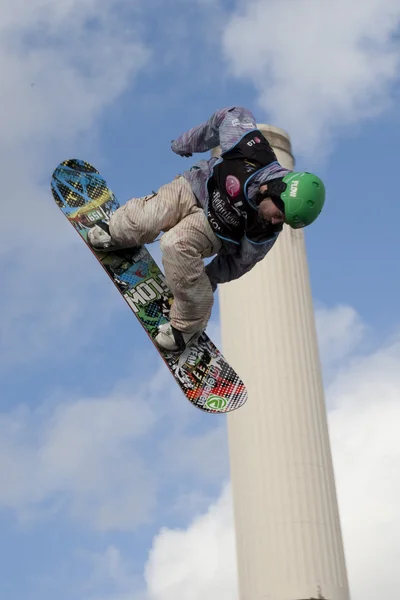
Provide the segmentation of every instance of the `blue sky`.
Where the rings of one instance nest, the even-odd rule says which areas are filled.
[[[398,201],[399,61],[398,29],[400,9],[394,0],[368,0],[360,10],[341,1],[329,6],[301,0],[291,4],[259,0],[246,3],[200,0],[193,2],[76,0],[34,0],[9,3],[0,0],[2,19],[0,26],[2,211],[0,249],[2,268],[0,456],[0,596],[12,600],[145,600],[169,600],[175,597],[236,599],[232,521],[225,420],[197,412],[184,399],[125,304],[52,201],[49,185],[51,174],[58,162],[70,157],[86,158],[102,172],[121,202],[153,191],[196,161],[177,157],[170,150],[170,141],[223,106],[240,103],[252,110],[258,121],[284,127],[291,135],[297,168],[315,170],[325,181],[328,192],[326,207],[318,222],[305,233],[326,390],[326,397],[353,600],[375,600],[379,594],[392,595],[400,582],[398,573],[383,558],[400,552],[399,490],[394,478],[400,467],[400,450],[395,423],[399,420],[400,360],[398,259],[400,206]],[[214,575],[210,564],[209,588],[199,586],[193,554],[212,543],[225,556],[226,570]],[[219,341],[218,297],[209,331]],[[371,539],[371,550],[360,542],[360,530]]]

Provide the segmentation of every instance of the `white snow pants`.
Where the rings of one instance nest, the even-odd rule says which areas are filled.
[[[171,324],[180,331],[187,333],[193,333],[205,328],[210,317],[214,299],[211,283],[205,272],[204,258],[211,257],[221,249],[221,242],[215,235],[202,208],[198,206],[190,185],[184,177],[180,176],[171,182],[160,187],[156,194],[130,200],[116,211],[109,221],[110,233],[115,242],[135,246],[139,246],[154,241],[160,233],[164,232],[160,240],[165,277],[175,299],[172,305],[170,315]]]

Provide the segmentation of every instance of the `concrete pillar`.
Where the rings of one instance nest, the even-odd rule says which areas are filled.
[[[240,600],[303,600],[307,599],[350,600],[329,440],[319,357],[303,230],[296,231],[284,225],[284,230],[275,246],[265,259],[239,280],[219,286],[223,353],[248,386],[249,398],[245,406],[227,417],[237,545]],[[273,126],[260,124],[259,128],[270,142],[283,166],[293,170],[294,162],[288,133]]]

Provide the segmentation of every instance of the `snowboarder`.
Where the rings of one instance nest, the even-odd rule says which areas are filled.
[[[306,227],[317,218],[325,203],[325,187],[320,178],[310,173],[291,171],[282,167],[270,145],[258,128],[253,113],[242,107],[231,106],[218,110],[204,123],[189,130],[171,143],[171,149],[180,156],[189,157],[196,152],[206,152],[219,145],[222,152],[221,157],[202,160],[151,195],[130,200],[113,214],[107,226],[95,225],[88,233],[89,243],[96,249],[114,249],[139,246],[153,242],[162,231],[160,242],[166,279],[175,297],[170,313],[170,322],[161,326],[155,340],[161,349],[172,351],[181,351],[206,328],[211,313],[216,285],[239,278],[265,257],[275,243],[285,223],[292,228]],[[205,266],[204,259],[213,256],[213,260]]]

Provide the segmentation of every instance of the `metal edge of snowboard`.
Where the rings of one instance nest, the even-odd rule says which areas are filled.
[[[215,409],[211,408],[207,405],[207,401],[202,405],[198,404],[195,399],[189,398],[179,380],[175,375],[167,359],[168,353],[165,353],[158,347],[150,333],[141,321],[139,317],[134,313],[137,319],[178,385],[181,391],[191,405],[204,413],[219,414],[225,414],[236,411],[244,405],[248,398],[247,389],[244,383],[239,376],[229,364],[221,352],[211,339],[206,333],[203,334],[208,342],[229,367],[236,375],[238,379],[234,389],[241,387],[240,393],[240,399],[236,406],[229,408],[233,401],[228,398],[221,396],[215,396]],[[80,233],[73,227],[79,236],[95,257],[109,278],[132,312],[134,312],[130,304],[122,291],[117,286],[114,278],[103,263],[104,258],[113,254],[112,252],[107,252],[97,251],[91,247]],[[59,163],[53,171],[51,178],[51,190],[54,201],[57,200],[53,191],[52,181],[56,181],[55,173],[64,167],[68,167],[68,163],[75,162],[82,162],[93,170],[86,174],[99,175],[104,182],[111,196],[115,198],[119,204],[118,200],[105,179],[101,174],[91,163],[78,159],[68,159]],[[162,272],[159,267],[147,249],[148,248],[144,248],[161,274]],[[226,407],[220,408],[219,399],[227,401]],[[57,205],[68,221],[73,225],[68,216],[61,207]],[[78,173],[84,172],[70,168]],[[172,295],[170,288],[168,292]]]

